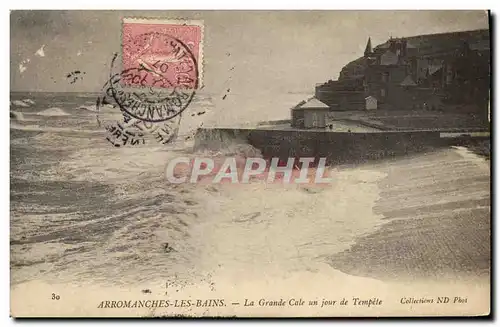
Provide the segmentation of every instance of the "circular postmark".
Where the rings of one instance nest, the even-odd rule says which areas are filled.
[[[198,66],[195,58],[190,48],[181,41],[169,35],[156,32],[152,32],[139,35],[126,44],[123,49],[123,64],[124,68],[120,73],[112,74],[105,86],[105,94],[124,112],[136,119],[153,123],[167,121],[181,114],[191,103],[198,85]]]
[[[108,82],[104,87],[102,94],[98,97],[96,102],[97,114],[97,121],[99,125],[104,127],[108,134],[106,139],[116,147],[124,146],[128,145],[133,146],[146,144],[147,136],[149,135],[160,144],[166,144],[171,142],[176,139],[180,125],[182,114],[180,112],[166,120],[156,121],[151,122],[146,119],[138,119],[132,115],[115,101],[113,100],[112,91],[113,86]]]
[[[118,73],[113,73],[117,54],[112,58],[109,79],[104,85],[96,104],[98,124],[101,124],[101,114],[105,115],[106,108],[116,113],[120,112],[120,118],[110,123],[103,124],[108,132],[108,139],[114,146],[145,144],[145,135],[150,134],[158,143],[165,144],[171,142],[176,138],[181,119],[182,113],[189,105],[193,99],[198,85],[198,67],[195,57],[190,48],[181,41],[168,35],[156,32],[152,32],[139,35],[123,46],[123,70]]]

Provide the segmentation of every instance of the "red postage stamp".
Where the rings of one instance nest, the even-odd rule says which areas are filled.
[[[125,74],[122,83],[127,86],[165,88],[175,88],[180,87],[194,89],[201,87],[203,71],[203,25],[202,21],[182,20],[172,20],[137,18],[124,18],[122,28],[122,68],[124,72],[130,72],[130,74]]]

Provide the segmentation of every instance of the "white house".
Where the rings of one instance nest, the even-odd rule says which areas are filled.
[[[365,109],[368,110],[373,110],[377,109],[377,99],[371,95],[365,98]]]
[[[326,117],[329,111],[329,106],[328,106],[322,102],[315,98],[312,98],[300,107],[304,110],[304,128],[326,128]]]

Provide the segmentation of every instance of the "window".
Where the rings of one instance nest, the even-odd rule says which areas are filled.
[[[384,89],[379,90],[381,91],[381,96],[384,97],[386,96],[386,90]]]
[[[312,127],[318,127],[318,114],[315,112],[313,112],[312,115]]]

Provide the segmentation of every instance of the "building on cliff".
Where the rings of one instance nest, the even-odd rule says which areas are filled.
[[[376,108],[385,110],[465,110],[487,115],[487,109],[489,101],[490,69],[490,43],[488,30],[461,32],[427,35],[404,38],[391,38],[386,42],[374,48],[369,37],[363,56],[345,66],[341,72],[338,80],[332,80],[316,86],[315,97],[330,107],[331,111],[342,110],[367,110],[367,99],[371,99],[371,109],[375,98],[377,104]]]

